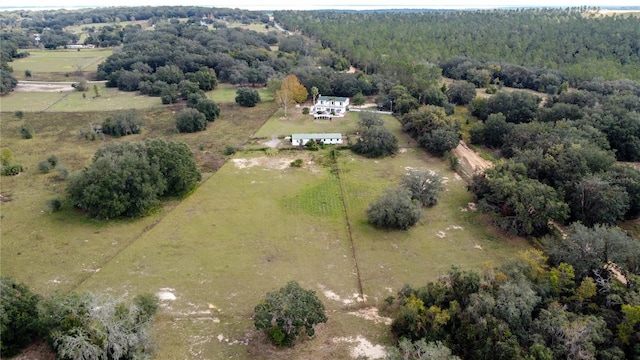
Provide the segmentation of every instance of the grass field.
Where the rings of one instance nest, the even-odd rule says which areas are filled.
[[[207,96],[213,99],[214,101],[222,103],[235,103],[236,92],[238,88],[238,86],[232,84],[222,83],[217,86],[214,90],[207,92]],[[258,90],[260,96],[261,102],[269,102],[273,100],[273,95],[263,87],[255,89]]]
[[[14,70],[13,74],[18,80],[67,81],[73,81],[76,72],[81,71],[84,73],[92,73],[96,71],[99,64],[112,54],[112,49],[82,49],[79,51],[76,49],[68,49],[64,50],[30,50],[30,56],[20,59],[19,58],[10,63]],[[28,79],[25,76],[26,69],[32,71],[32,77]]]
[[[17,162],[27,167],[21,176],[2,178],[0,192],[12,200],[0,203],[1,272],[26,282],[33,290],[44,295],[57,291],[92,291],[127,299],[145,291],[165,297],[155,328],[159,359],[191,358],[196,359],[234,358],[239,359],[351,359],[358,348],[380,349],[393,343],[387,327],[380,319],[364,313],[358,287],[362,284],[367,306],[376,306],[406,283],[420,285],[435,278],[454,264],[466,268],[477,268],[488,262],[501,262],[528,246],[526,242],[497,235],[482,214],[460,211],[471,199],[465,184],[442,160],[429,156],[402,133],[398,120],[384,115],[385,125],[400,139],[401,153],[387,159],[366,159],[342,149],[338,158],[339,177],[327,165],[327,151],[282,150],[275,156],[251,150],[238,153],[218,169],[226,158],[222,153],[227,144],[241,149],[252,135],[267,136],[297,132],[353,132],[358,120],[356,113],[333,121],[316,122],[297,109],[285,120],[272,101],[251,108],[243,108],[219,96],[222,116],[201,133],[177,134],[173,117],[182,105],[138,110],[145,121],[142,134],[108,141],[134,141],[157,137],[188,142],[201,169],[207,171],[199,188],[185,200],[166,203],[162,209],[142,219],[127,219],[105,222],[85,218],[66,204],[61,212],[48,214],[44,201],[64,195],[65,182],[55,173],[38,174],[37,163],[54,154],[71,171],[81,170],[104,142],[83,140],[78,134],[89,123],[100,123],[110,112],[59,112],[53,109],[64,104],[66,98],[45,112],[28,112],[22,120],[4,111],[0,125],[1,144],[11,149]],[[317,291],[328,311],[329,322],[318,329],[316,337],[292,349],[280,350],[264,344],[263,334],[253,330],[252,309],[268,291],[274,291],[293,278],[304,287]],[[437,206],[427,210],[420,224],[408,231],[379,231],[366,222],[365,209],[386,189],[397,186],[402,175],[410,169],[432,169],[447,179],[446,190]],[[20,139],[17,128],[26,122],[34,127],[35,135],[31,140]],[[289,163],[298,158],[305,160],[303,168],[291,168]],[[226,85],[210,94],[233,92]],[[89,99],[67,99],[79,102],[78,106]],[[356,275],[357,262],[361,280]]]
[[[90,84],[90,90],[84,93],[84,98],[82,92],[14,92],[0,98],[0,109],[4,112],[12,112],[17,110],[21,110],[25,112],[38,112],[42,111],[55,112],[82,112],[109,111],[131,109],[144,109],[162,106],[160,98],[141,95],[139,93],[123,92],[113,88],[107,88],[102,84],[98,84],[100,97],[96,97]]]

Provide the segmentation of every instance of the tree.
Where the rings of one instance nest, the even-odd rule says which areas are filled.
[[[351,103],[355,106],[360,106],[364,104],[365,104],[366,100],[367,100],[365,96],[360,92],[353,96],[352,101]]]
[[[580,180],[569,196],[572,215],[575,219],[589,226],[597,224],[614,225],[617,220],[623,219],[629,207],[629,196],[623,187],[613,185],[607,181],[596,175],[590,175]]]
[[[80,173],[70,178],[67,190],[73,204],[93,217],[105,219],[110,219],[122,216],[140,216],[159,205],[159,196],[166,191],[166,181],[163,177],[157,164],[152,164],[149,160],[145,146],[139,143],[120,142],[122,143],[113,143],[99,149],[94,156],[92,163]]]
[[[619,228],[597,225],[591,228],[579,223],[575,223],[567,230],[567,239],[559,239],[547,238],[544,242],[552,264],[567,263],[573,266],[577,280],[589,276],[594,276],[594,272],[603,275],[605,265],[612,262],[624,271],[637,274],[640,270],[640,243]]]
[[[249,88],[244,87],[237,89],[236,93],[235,102],[241,106],[246,107],[253,107],[260,102],[260,96],[257,90]]]
[[[364,132],[371,128],[375,126],[384,126],[384,121],[379,114],[369,111],[362,111],[358,113],[359,119],[358,126],[360,130]]]
[[[188,108],[180,111],[176,116],[176,127],[179,132],[184,133],[191,133],[201,131],[206,129],[207,124],[207,120],[204,114],[195,109]]]
[[[206,121],[211,122],[215,121],[220,115],[220,109],[218,105],[211,99],[207,98],[202,98],[202,97],[198,99],[193,107],[195,109],[205,116]]]
[[[365,131],[358,140],[351,148],[355,153],[371,158],[385,157],[397,153],[398,149],[398,142],[396,137],[387,129],[383,126],[373,126]]]
[[[14,279],[7,277],[1,277],[0,282],[0,333],[2,337],[0,341],[0,355],[3,357],[10,357],[18,353],[20,349],[31,343],[36,337],[39,331],[39,319],[37,307],[40,299],[36,294],[32,293],[28,287],[21,283],[17,283]]]
[[[41,308],[41,317],[45,320],[49,338],[58,357],[64,359],[123,359],[146,358],[150,357],[153,348],[149,334],[149,330],[158,307],[158,298],[153,295],[140,295],[136,297],[131,305],[109,299],[102,299],[90,294],[73,294],[66,296],[56,295],[44,302]]]
[[[513,124],[506,122],[506,117],[502,113],[490,114],[485,122],[484,135],[484,144],[489,147],[494,148],[500,148],[504,143],[506,137],[510,134]]]
[[[300,83],[296,75],[291,74],[284,78],[282,81],[280,89],[276,93],[276,99],[280,105],[284,107],[285,118],[287,115],[287,111],[288,107],[306,100],[308,95],[306,88]]]
[[[267,292],[265,299],[254,308],[254,323],[257,329],[263,330],[274,344],[279,345],[292,346],[295,340],[302,334],[311,337],[315,334],[314,325],[321,323],[325,323],[328,319],[325,313],[324,306],[314,291],[304,289],[295,281],[291,281],[277,292]]]
[[[455,81],[451,84],[450,84],[446,92],[449,102],[459,105],[466,105],[470,103],[476,96],[476,89],[474,85],[466,81]]]
[[[121,111],[105,119],[102,125],[102,132],[115,137],[119,137],[134,134],[139,134],[141,130],[142,121],[135,110],[131,110],[127,111]]]
[[[379,228],[392,229],[397,229],[406,230],[417,223],[422,215],[422,211],[419,202],[412,200],[410,191],[403,188],[389,189],[380,197],[376,201],[372,203],[367,211],[367,216],[370,223]]]
[[[495,213],[500,216],[496,222],[501,228],[520,235],[541,235],[549,232],[549,220],[555,220],[562,223],[568,216],[568,206],[563,200],[555,189],[536,180],[525,177],[527,169],[521,163],[505,162],[498,164],[495,168],[487,170],[484,174],[474,177],[470,187],[474,192],[479,201],[480,207]]]
[[[197,168],[194,158],[193,153],[185,143],[169,142],[159,139],[149,140],[145,143],[149,160],[152,164],[157,165],[166,182],[166,190],[160,195],[165,196],[180,196],[185,194],[192,190],[201,179],[201,175]]]
[[[404,338],[400,340],[397,348],[392,348],[386,355],[385,360],[460,360],[460,358],[452,354],[450,349],[446,347],[441,341],[433,342],[427,342],[423,339],[413,342]]]
[[[489,114],[503,113],[506,118],[506,121],[512,123],[524,123],[532,121],[537,116],[538,106],[541,100],[538,96],[524,92],[505,92],[501,91],[487,100],[487,109]]]
[[[312,86],[310,91],[311,91],[313,105],[314,104],[316,103],[316,99],[319,95],[320,93],[318,87],[314,86]]]
[[[412,199],[420,202],[422,206],[429,207],[433,206],[437,204],[440,191],[443,189],[442,177],[431,171],[421,171],[413,170],[403,178],[403,186],[411,192]]]
[[[420,144],[431,153],[436,156],[444,156],[445,153],[458,146],[460,139],[460,135],[457,130],[449,126],[450,127],[441,127],[425,134],[419,139]]]
[[[186,78],[190,81],[197,83],[200,89],[204,91],[209,91],[215,89],[218,83],[218,79],[214,70],[207,67],[201,67],[199,70],[193,73],[187,73]]]

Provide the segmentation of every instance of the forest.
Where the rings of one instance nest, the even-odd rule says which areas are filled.
[[[640,216],[640,172],[634,164],[640,161],[640,28],[637,17],[616,15],[603,16],[594,8],[540,9],[437,12],[324,12],[276,11],[274,21],[292,33],[278,32],[267,14],[240,10],[182,7],[145,7],[0,14],[2,49],[2,94],[11,92],[17,83],[10,65],[36,46],[30,33],[43,33],[44,48],[62,47],[77,42],[80,37],[65,31],[65,26],[121,21],[150,20],[153,32],[134,24],[115,26],[89,36],[85,43],[118,48],[99,66],[94,78],[120,90],[161,97],[163,104],[177,103],[215,88],[219,81],[249,88],[267,87],[293,73],[304,87],[324,96],[367,97],[399,119],[403,130],[432,155],[447,158],[462,139],[495,161],[494,167],[472,177],[468,185],[481,211],[503,232],[528,237],[537,248],[504,265],[478,271],[454,269],[422,287],[408,285],[386,300],[385,312],[394,318],[390,329],[399,346],[387,356],[391,359],[427,359],[426,353],[445,354],[436,358],[557,359],[634,359],[640,357],[640,241],[619,226]],[[226,26],[224,20],[262,24],[264,32]]]

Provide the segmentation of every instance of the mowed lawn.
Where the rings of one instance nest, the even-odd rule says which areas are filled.
[[[27,58],[13,60],[10,65],[14,68],[14,76],[19,80],[30,80],[25,77],[25,71],[29,69],[32,73],[32,78],[36,79],[40,73],[67,73],[71,74],[79,70],[86,72],[95,72],[99,64],[113,53],[111,49],[82,49],[79,51],[76,49],[52,50],[47,50],[29,49],[30,54]]]
[[[225,83],[220,83],[214,90],[207,92],[207,96],[213,100],[220,103],[235,103],[235,98],[237,94],[238,86],[236,85]],[[260,96],[261,102],[269,102],[273,100],[273,94],[264,87],[256,87],[255,90],[257,90]]]
[[[268,121],[254,136],[264,138],[289,136],[295,133],[330,133],[337,132],[344,134],[355,133],[359,119],[357,113],[352,112],[348,112],[345,117],[337,118],[330,120],[323,119],[319,120],[314,120],[312,115],[306,115],[302,114],[302,107],[298,108],[292,107],[287,110],[287,115],[285,118],[283,109],[278,110]]]

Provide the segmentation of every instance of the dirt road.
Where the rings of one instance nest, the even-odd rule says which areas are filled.
[[[468,147],[464,142],[465,141],[460,141],[459,145],[454,149],[452,151],[454,155],[458,158],[459,164],[459,169],[467,179],[470,179],[474,174],[482,172],[488,168],[493,167],[493,163],[487,160],[482,158],[479,154]]]

